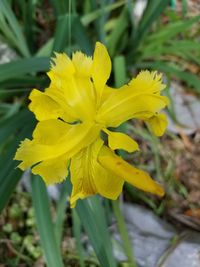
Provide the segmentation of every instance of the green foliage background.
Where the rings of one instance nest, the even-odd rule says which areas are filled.
[[[16,168],[17,163],[12,160],[20,141],[26,137],[30,137],[36,122],[34,117],[27,109],[27,97],[32,88],[45,88],[49,82],[45,73],[49,68],[50,59],[54,51],[71,53],[77,49],[91,55],[97,40],[105,43],[112,58],[114,68],[110,82],[119,87],[123,82],[127,82],[134,72],[140,69],[155,69],[165,73],[169,84],[171,77],[178,79],[185,83],[198,94],[200,93],[200,81],[199,77],[185,68],[187,62],[200,66],[200,45],[197,39],[200,27],[196,27],[200,20],[200,16],[188,18],[184,7],[182,15],[176,14],[170,6],[170,1],[164,0],[153,1],[149,0],[141,19],[138,23],[133,15],[135,1],[125,0],[114,1],[110,0],[97,1],[91,0],[80,1],[72,0],[52,0],[48,1],[36,0],[0,0],[0,38],[17,52],[16,60],[0,65],[0,211],[4,209],[22,176],[22,172]],[[112,208],[117,219],[125,250],[130,266],[137,266],[131,253],[128,237],[118,202],[113,203],[110,207],[110,201],[104,200],[107,204],[103,206],[98,197],[94,197],[89,200],[79,202],[76,208],[72,213],[73,227],[73,232],[77,242],[77,249],[80,256],[80,266],[84,266],[83,254],[80,236],[83,227],[88,236],[101,266],[107,266],[116,267],[117,263],[113,255],[112,244],[108,228],[108,214]],[[56,215],[53,222],[50,210],[51,202],[48,197],[46,188],[40,177],[32,177],[31,183],[33,204],[35,212],[37,227],[47,267],[60,267],[64,266],[60,248],[61,246],[64,216],[66,208],[66,199],[71,190],[69,182],[63,183],[60,198],[56,204]],[[182,5],[185,7],[185,0]]]

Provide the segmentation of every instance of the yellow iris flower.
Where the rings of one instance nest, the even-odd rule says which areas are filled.
[[[125,181],[140,189],[161,196],[165,195],[163,188],[152,179],[147,173],[132,166],[113,152],[117,149],[123,149],[129,152],[133,152],[139,149],[138,144],[126,134],[108,130],[109,127],[117,127],[122,123],[133,118],[146,121],[154,133],[160,137],[164,132],[167,122],[164,114],[158,112],[168,104],[168,99],[159,92],[165,87],[161,80],[161,76],[155,72],[143,71],[128,83],[116,90],[106,85],[111,71],[111,60],[104,45],[97,41],[94,53],[93,59],[80,52],[75,52],[71,59],[65,54],[57,54],[52,63],[51,70],[47,73],[51,81],[50,86],[43,92],[35,89],[31,92],[29,109],[34,113],[38,121],[34,131],[32,140],[26,139],[21,143],[14,158],[21,161],[18,167],[23,170],[32,167],[32,172],[41,176],[47,185],[62,182],[67,176],[69,168],[73,187],[70,200],[71,208],[75,206],[77,200],[93,195],[97,193],[109,199],[116,199],[121,192]],[[104,144],[102,137],[102,131],[108,136],[108,146]]]

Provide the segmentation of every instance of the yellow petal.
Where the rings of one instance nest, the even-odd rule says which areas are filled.
[[[68,171],[69,161],[66,156],[65,154],[61,156],[53,159],[47,160],[44,161],[40,163],[33,167],[32,172],[41,176],[47,185],[58,183],[60,183],[64,180],[65,180],[68,175]]]
[[[51,80],[50,88],[44,92],[61,105],[63,109],[65,109],[64,104],[72,109],[70,114],[76,117],[81,121],[86,120],[90,120],[94,117],[95,111],[95,103],[93,85],[90,79],[92,64],[92,59],[86,56],[80,52],[76,52],[73,56],[72,62],[66,54],[56,54],[56,58],[53,59],[55,65],[53,65],[51,71],[47,73]]]
[[[102,96],[101,100],[101,104],[107,100],[116,89],[113,88],[106,85],[105,85]]]
[[[84,76],[89,76],[91,75],[92,67],[92,58],[87,56],[81,52],[80,51],[76,51],[78,52],[73,53],[72,57],[72,61],[75,67],[77,75]]]
[[[93,57],[92,76],[96,92],[97,102],[97,103],[101,103],[100,102],[104,88],[105,85],[110,75],[111,69],[111,61],[109,55],[105,46],[99,42],[97,42],[95,48],[94,54]]]
[[[168,103],[168,97],[161,96],[154,94],[144,94],[146,93],[139,94],[135,94],[131,87],[127,86],[123,88],[116,90],[110,96],[101,106],[96,117],[96,120],[101,123],[106,125],[108,127],[117,127],[122,123],[132,118],[147,119],[153,116],[157,112],[164,108]]]
[[[108,135],[108,144],[109,146],[112,150],[121,149],[125,150],[131,153],[137,150],[139,150],[139,147],[136,141],[135,141],[127,135],[123,133],[109,131],[108,129],[104,129],[104,133],[105,131]]]
[[[76,77],[75,82],[76,86],[72,92],[72,86],[68,92],[70,91],[71,96],[69,96],[68,101],[71,107],[72,107],[78,112],[79,116],[82,120],[93,120],[94,117],[96,113],[96,109],[95,96],[92,82],[91,82],[90,78],[78,77]]]
[[[92,83],[89,77],[80,76],[76,75],[76,76],[67,77],[67,78],[63,77],[62,79],[56,77],[52,80],[51,85],[45,93],[57,102],[65,109],[65,105],[66,106],[70,107],[72,111],[74,116],[79,118],[79,120],[90,120],[94,117],[95,113],[95,99],[93,87]]]
[[[165,114],[160,113],[160,114],[154,116],[147,120],[147,124],[148,124],[152,132],[157,136],[162,136],[164,133],[166,129],[167,125],[168,121],[167,123],[167,118]]]
[[[98,112],[96,120],[100,122],[106,124],[106,126],[115,127],[119,126],[123,122],[132,118],[148,119],[154,115],[167,105],[169,101],[167,97],[160,96],[160,92],[165,86],[161,80],[162,75],[157,75],[157,72],[142,71],[140,74],[127,85],[123,86],[117,90],[112,90],[112,93],[109,94],[107,98],[102,104]]]
[[[89,145],[98,137],[100,129],[99,126],[94,125],[88,122],[84,123],[75,125],[67,125],[69,131],[65,132],[61,131],[63,132],[49,134],[48,129],[52,127],[53,131],[58,131],[59,129],[55,127],[57,124],[56,122],[55,125],[47,127],[47,132],[41,132],[41,136],[37,136],[37,138],[31,141],[27,139],[23,142],[22,142],[15,155],[15,159],[24,161],[18,166],[23,170],[39,162],[46,160],[53,159],[62,155],[66,153],[66,158],[69,159],[75,154],[79,152],[83,148]],[[59,136],[58,140],[53,140],[52,137],[54,134]],[[47,139],[44,145],[44,142],[39,144],[39,140],[44,140]],[[35,136],[37,131],[35,130]]]
[[[151,72],[147,70],[143,71],[141,71],[137,76],[130,81],[129,85],[135,92],[158,93],[166,87],[165,84],[162,83],[162,74],[157,74],[156,70]]]
[[[18,165],[18,169],[19,168],[24,171],[28,168],[33,164],[32,161],[31,156],[28,156],[27,158],[26,151],[31,145],[31,140],[30,140],[26,138],[23,142],[22,140],[17,150],[15,155],[14,160],[16,160],[23,161]],[[25,154],[24,152],[25,149]]]
[[[51,119],[53,120],[48,120],[37,123],[37,124],[33,132],[33,138],[34,142],[43,145],[54,145],[60,142],[65,134],[69,132],[72,127],[71,125],[64,122],[60,120],[55,120]]]
[[[114,174],[119,176],[125,180],[125,181],[142,190],[148,192],[161,196],[165,195],[164,194],[164,191],[162,187],[151,178],[147,173],[132,166],[118,156],[106,146],[103,146],[99,154],[98,159],[100,163],[103,167],[107,169]]]
[[[42,92],[36,89],[33,89],[29,97],[31,101],[29,105],[29,109],[35,114],[37,120],[41,121],[51,119],[56,119],[60,117],[61,118],[68,122],[72,122],[76,120],[76,119],[72,114],[72,113],[68,108],[67,110],[67,105],[63,106],[62,106],[57,102],[45,93]]]
[[[98,156],[100,150],[103,145],[103,140],[99,139],[87,148],[84,149],[74,156],[71,161],[70,171],[71,175],[71,179],[73,186],[72,195],[70,199],[71,207],[75,206],[78,199],[82,199],[87,197],[98,193],[103,196],[110,199],[116,199],[119,195],[121,193],[124,181],[119,176],[115,175],[104,168],[99,164],[97,160]]]
[[[57,76],[62,78],[71,77],[75,72],[75,68],[70,58],[64,53],[55,53],[56,58],[52,58],[51,69],[49,73],[48,71],[48,75],[52,81]]]

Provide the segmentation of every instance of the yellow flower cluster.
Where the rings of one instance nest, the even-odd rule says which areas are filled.
[[[70,200],[71,207],[75,207],[76,201],[97,193],[109,199],[116,199],[121,192],[125,181],[142,190],[163,196],[164,192],[163,188],[151,179],[147,173],[132,166],[113,152],[117,149],[123,149],[129,152],[133,152],[139,149],[138,144],[126,134],[112,131],[107,128],[116,128],[122,123],[132,118],[144,120],[156,135],[160,136],[164,133],[167,123],[165,115],[158,112],[168,104],[168,99],[160,94],[161,90],[165,87],[162,83],[161,76],[155,72],[143,71],[126,85],[119,88],[117,90],[106,85],[111,71],[111,60],[104,45],[97,41],[93,58],[87,56],[80,52],[75,52],[71,59],[65,54],[57,54],[52,63],[51,70],[47,73],[51,81],[50,86],[43,92],[35,89],[31,92],[29,109],[34,113],[38,121],[34,131],[32,140],[26,139],[22,142],[15,155],[15,159],[22,161],[18,167],[24,170],[32,166],[32,172],[41,176],[47,184],[59,183],[65,179],[70,171],[73,188]],[[108,146],[104,144],[102,137],[102,131],[108,136]]]

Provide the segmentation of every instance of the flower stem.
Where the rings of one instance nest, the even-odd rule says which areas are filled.
[[[124,251],[127,257],[131,267],[137,267],[137,266],[133,253],[132,246],[130,242],[128,234],[125,223],[121,210],[119,206],[119,202],[118,200],[116,201],[112,201],[113,210],[116,218],[117,220],[118,227],[122,240],[124,247]]]

